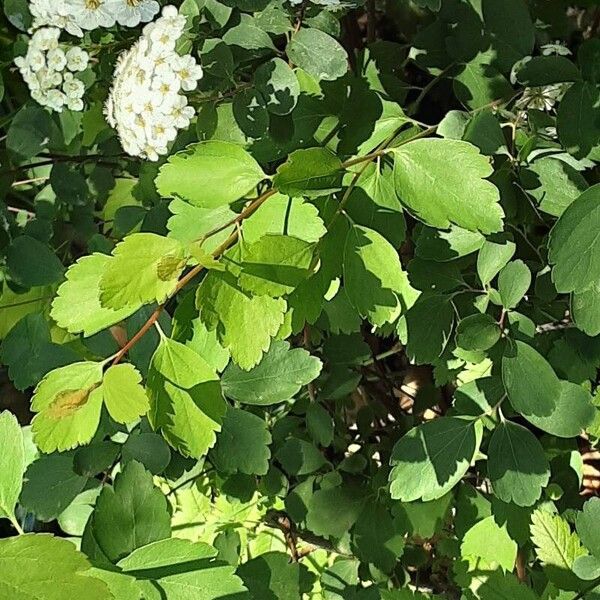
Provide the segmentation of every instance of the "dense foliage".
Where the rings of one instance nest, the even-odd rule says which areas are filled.
[[[600,597],[600,506],[596,448],[600,437],[600,9],[593,0],[265,0],[91,0],[3,0],[0,46],[2,64],[0,244],[1,248],[0,599],[23,600],[245,600],[419,600],[427,598],[579,600]]]

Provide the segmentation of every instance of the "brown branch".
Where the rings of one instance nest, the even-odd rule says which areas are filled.
[[[272,189],[264,193],[249,205],[237,216],[226,223],[209,231],[196,241],[202,244],[211,237],[241,222],[250,216],[269,198],[276,193],[276,190]]]
[[[518,549],[517,555],[515,563],[515,567],[516,573],[518,580],[522,583],[527,583],[526,564],[525,556],[523,550],[524,549]]]
[[[118,353],[112,363],[112,365],[116,365],[121,361],[131,348],[133,348],[154,324],[160,316],[164,308],[164,304],[160,304],[157,308],[138,331]]]
[[[379,149],[370,154],[347,161],[341,164],[343,169],[359,164],[364,164],[363,168],[356,173],[354,178],[341,201],[337,211],[329,225],[329,229],[349,198],[352,189],[369,163],[384,154],[387,146],[395,138],[395,134],[384,142]],[[197,241],[201,244],[207,239],[234,225],[238,225],[244,220],[250,216],[269,198],[278,192],[273,188],[266,191],[253,201],[238,215],[225,224],[210,231]],[[157,321],[166,304],[162,302],[138,331],[117,354],[112,364],[118,364],[132,347],[136,345],[138,342]],[[177,293],[204,269],[203,265],[198,265],[192,269],[180,280],[168,299],[172,298]],[[239,228],[237,228],[212,254],[213,258],[218,258],[232,245],[239,239]],[[432,126],[401,142],[399,146],[435,132],[438,126]]]
[[[125,356],[144,336],[158,320],[166,305],[166,301],[159,305],[133,337],[124,345],[115,357],[111,365],[117,365]],[[273,190],[269,190],[260,196],[245,208],[231,223],[210,232],[203,239],[203,240],[226,228],[232,224],[238,224],[253,213],[270,197],[276,192]],[[167,301],[173,297],[200,273],[204,270],[204,265],[197,265],[179,280],[173,291],[168,297]],[[217,259],[230,247],[238,240],[239,232],[237,229],[211,254],[213,258]]]

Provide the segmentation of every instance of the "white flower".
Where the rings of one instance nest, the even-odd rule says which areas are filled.
[[[113,3],[109,0],[70,0],[71,8],[71,13],[76,24],[83,29],[92,30],[101,27],[112,27],[115,23],[115,17],[114,12],[111,8]]]
[[[57,71],[62,71],[66,67],[67,61],[65,53],[61,48],[56,48],[49,51],[46,58],[48,68]]]
[[[139,40],[119,58],[114,75],[113,85],[105,109],[107,120],[117,131],[123,148],[127,153],[154,161],[168,152],[168,145],[176,138],[178,130],[188,126],[194,115],[194,109],[187,105],[187,100],[181,92],[184,82],[187,89],[194,89],[203,72],[191,56],[180,57],[175,51],[176,44],[183,32],[185,21],[174,6],[164,8],[161,17],[145,27]]]
[[[157,0],[117,0],[114,6],[116,21],[121,25],[128,27],[135,27],[141,22],[150,22],[158,12],[160,8]]]
[[[75,22],[70,5],[70,0],[30,0],[29,9],[33,17],[32,29],[50,26],[65,30],[72,35],[82,37],[84,32],[81,29]]]
[[[185,27],[186,21],[185,17],[179,14],[178,9],[172,5],[168,5],[163,8],[161,15],[162,15],[161,24],[164,27],[171,29],[175,31],[180,31],[180,36],[183,31]]]
[[[52,89],[47,92],[46,96],[47,106],[58,112],[61,112],[63,107],[67,101],[65,94],[61,91],[57,89]]]
[[[177,129],[171,119],[163,115],[162,117],[155,119],[150,127],[150,135],[147,136],[161,146],[165,146],[169,142],[174,140],[177,135]]]
[[[187,99],[183,96],[179,95],[177,98],[171,109],[170,115],[173,120],[176,127],[182,129],[188,127],[195,113],[193,107],[187,105]]]
[[[31,38],[26,55],[16,58],[15,62],[25,82],[30,89],[32,98],[40,104],[58,112],[62,111],[65,105],[72,110],[83,110],[82,96],[85,90],[84,83],[78,79],[68,70],[71,66],[74,70],[83,71],[87,66],[88,56],[86,52],[76,47],[70,48],[57,42],[61,31],[56,28],[43,28],[36,31]]]
[[[34,50],[28,54],[28,64],[32,71],[38,71],[46,66],[46,57],[44,53],[40,51]]]
[[[44,68],[36,73],[41,89],[48,90],[58,87],[62,84],[63,78],[61,73],[48,68]]]
[[[36,31],[32,38],[33,45],[37,47],[41,51],[46,51],[58,48],[59,45],[60,29],[55,27],[46,27]]]
[[[68,99],[81,99],[84,94],[85,90],[85,85],[81,80],[77,79],[70,73],[66,73],[64,77],[63,87],[63,91]]]
[[[151,31],[149,37],[152,47],[153,55],[157,56],[173,52],[175,48],[177,40],[180,34],[174,34],[167,28],[155,26]]]
[[[75,72],[79,72],[83,71],[87,68],[89,61],[89,56],[87,52],[76,46],[69,49],[66,53],[67,64],[67,68],[71,71]]]
[[[74,111],[82,111],[84,107],[83,99],[79,98],[67,98],[67,102],[66,104],[68,109]]]
[[[174,62],[173,69],[180,79],[182,89],[185,91],[191,91],[195,90],[198,84],[198,80],[202,78],[203,74],[202,67],[196,63],[195,59],[190,55],[186,55],[177,58]]]
[[[547,112],[551,110],[564,93],[566,89],[563,84],[555,84],[546,86],[526,88],[521,98],[515,104],[520,108],[529,108]]]
[[[150,88],[162,96],[173,96],[177,95],[180,89],[180,80],[170,74],[165,77],[154,77]],[[158,103],[163,105],[163,102]]]

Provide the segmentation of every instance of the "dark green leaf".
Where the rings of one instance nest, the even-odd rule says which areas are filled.
[[[548,483],[550,475],[549,465],[539,442],[532,433],[525,428],[510,421],[504,421],[497,426],[491,439],[488,451],[488,471],[494,492],[503,502],[513,502],[519,506],[532,506],[540,497],[543,489]]]

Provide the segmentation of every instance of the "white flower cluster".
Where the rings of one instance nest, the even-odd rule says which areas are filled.
[[[15,62],[30,90],[32,98],[40,104],[59,112],[65,107],[71,110],[78,111],[83,109],[83,97],[85,90],[84,82],[77,78],[76,74],[83,71],[87,68],[89,59],[88,53],[78,47],[68,47],[59,43],[60,29],[52,27],[45,27],[37,30],[33,35],[29,44],[27,54],[16,58]]]
[[[547,112],[551,111],[557,102],[561,99],[566,90],[565,84],[554,84],[550,85],[537,87],[529,87],[525,89],[520,99],[516,102],[516,106],[523,109],[529,108]]]
[[[124,149],[127,153],[154,161],[168,152],[167,145],[177,136],[177,130],[188,126],[194,114],[194,109],[188,105],[184,92],[194,90],[202,74],[202,69],[191,55],[180,55],[175,51],[176,43],[183,33],[186,21],[174,6],[165,6],[160,18],[145,27],[142,35],[132,48],[121,55],[114,74],[114,82],[106,106],[106,113],[109,124],[116,129]]]
[[[30,0],[30,11],[34,17],[33,24],[33,29],[46,26],[52,26],[65,30],[72,35],[82,37],[85,30],[91,30],[101,27],[112,27],[117,23],[123,26],[132,27],[152,20],[159,10],[159,3],[155,0]]]

